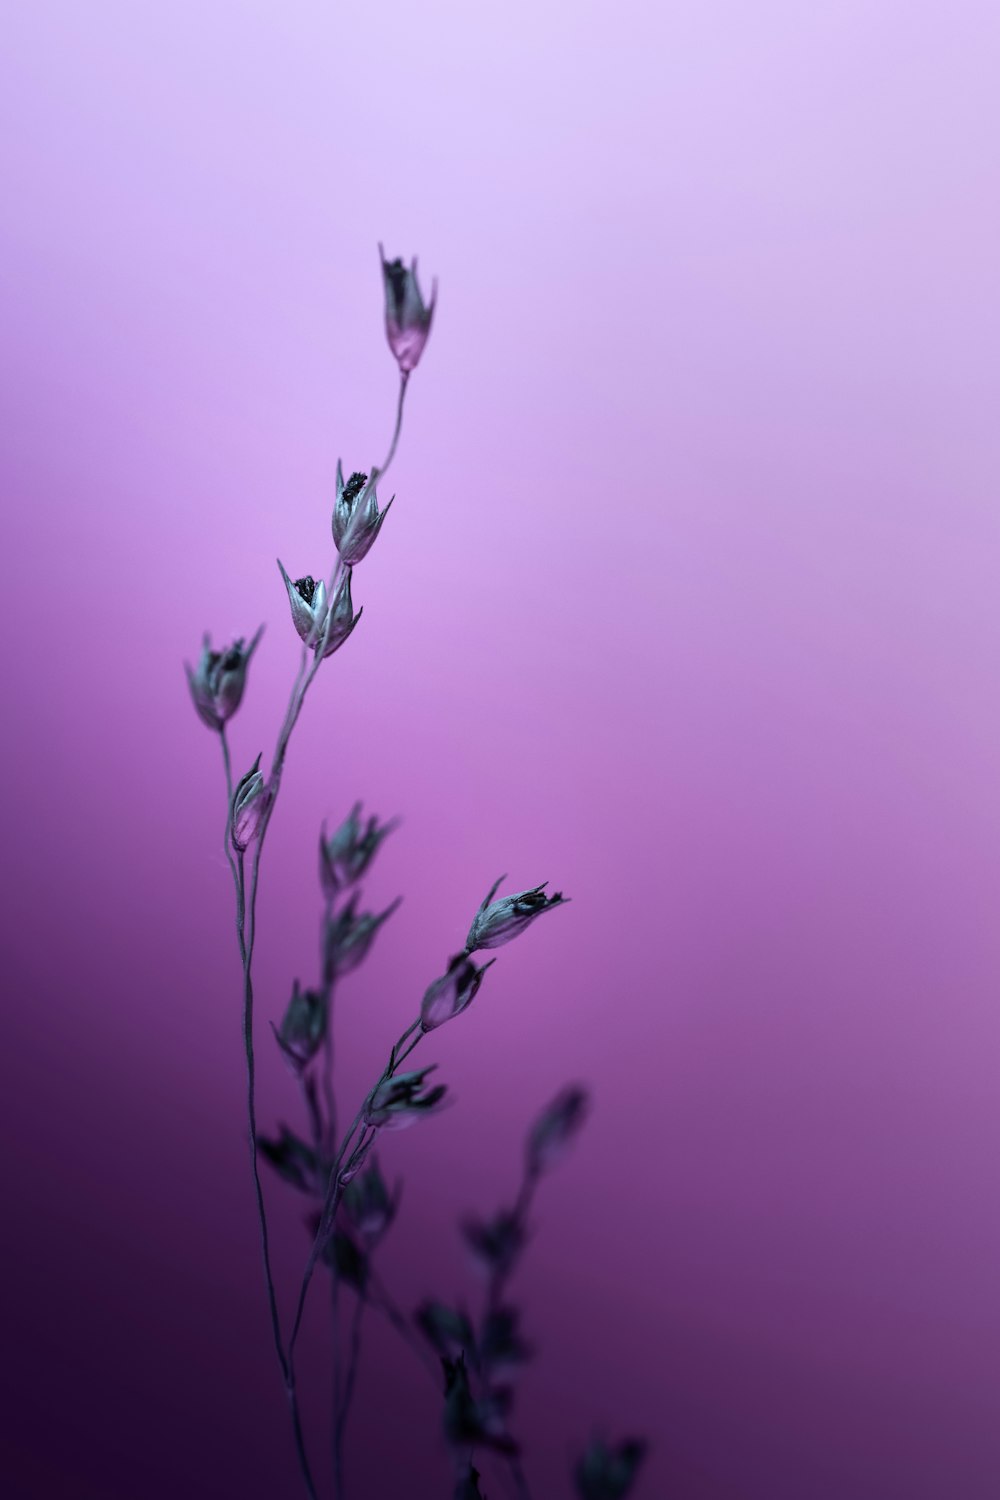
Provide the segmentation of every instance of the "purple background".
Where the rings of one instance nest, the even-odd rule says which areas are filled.
[[[299,1119],[293,1084],[266,1036],[294,976],[315,977],[315,828],[355,800],[404,818],[369,882],[372,902],[407,899],[342,1002],[342,1098],[358,1098],[497,873],[518,887],[547,877],[575,898],[502,955],[472,1011],[430,1043],[457,1107],[383,1151],[408,1188],[386,1268],[400,1298],[475,1292],[453,1229],[460,1210],[491,1207],[514,1189],[519,1132],[565,1078],[588,1080],[597,1102],[584,1139],[539,1200],[536,1239],[517,1285],[541,1356],[524,1383],[521,1424],[536,1497],[567,1497],[567,1459],[594,1426],[651,1435],[647,1500],[986,1500],[1000,1492],[997,996],[1000,803],[998,768],[998,16],[994,3],[738,3],[332,5],[30,1],[5,13],[0,106],[4,180],[2,252],[5,703],[3,1154],[5,1339],[0,1406],[7,1494],[103,1500],[298,1494],[262,1294],[244,1138],[238,983],[217,749],[190,709],[181,666],[208,627],[218,639],[268,626],[232,738],[240,768],[271,745],[298,655],[274,558],[298,573],[327,567],[334,467],[378,460],[391,427],[395,369],[383,341],[376,240],[441,278],[439,319],[412,388],[387,528],[354,582],[365,620],[316,685],[297,734],[264,868],[260,948],[261,1120]],[[355,1498],[449,1493],[435,1391],[380,1329],[369,1341],[349,1462]],[[289,1191],[268,1183],[285,1305],[307,1248]],[[317,1299],[306,1352],[307,1422],[321,1450],[325,1317]]]

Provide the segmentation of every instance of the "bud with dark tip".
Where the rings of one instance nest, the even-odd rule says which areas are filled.
[[[527,1166],[530,1174],[537,1176],[555,1164],[561,1157],[584,1122],[589,1110],[589,1095],[582,1086],[572,1085],[562,1090],[541,1114],[530,1131],[526,1145]]]
[[[364,1120],[367,1125],[377,1128],[404,1128],[437,1109],[446,1093],[446,1086],[440,1085],[425,1089],[424,1080],[434,1068],[430,1067],[421,1070],[401,1074],[385,1079],[376,1088],[364,1107]]]
[[[432,983],[425,993],[421,1006],[421,1029],[426,1033],[458,1015],[471,1004],[477,993],[486,972],[495,959],[480,967],[472,963],[467,954],[463,952],[450,960],[446,974]]]
[[[258,769],[261,758],[259,754],[253,766],[238,782],[233,794],[230,816],[231,841],[236,851],[242,854],[258,834],[270,800],[270,796],[263,775]]]
[[[340,826],[328,837],[324,823],[320,837],[320,879],[327,898],[332,900],[346,887],[357,881],[367,872],[382,841],[399,823],[395,818],[380,827],[376,816],[369,816],[363,829],[360,818],[362,804],[358,801]]]
[[[316,1055],[323,1041],[327,1024],[327,1007],[325,998],[321,993],[310,990],[302,991],[296,978],[291,997],[280,1027],[274,1028],[276,1040],[295,1072],[301,1074]]]
[[[332,520],[333,537],[342,562],[348,567],[353,567],[365,557],[373,544],[393,502],[391,498],[383,512],[379,510],[374,482],[369,484],[367,475],[358,472],[352,473],[345,484],[341,464],[338,459],[336,482],[336,497]]]
[[[185,663],[185,668],[194,705],[203,722],[213,730],[220,731],[240,706],[244,692],[248,666],[265,627],[261,626],[246,647],[241,637],[223,651],[212,651],[208,633],[204,637],[201,656],[196,669]]]
[[[466,942],[467,952],[501,946],[520,934],[527,926],[543,913],[565,903],[566,899],[558,892],[548,898],[544,893],[545,883],[537,887],[494,901],[493,897],[505,876],[501,876],[495,883],[477,911]]]
[[[354,614],[351,596],[351,571],[349,567],[344,570],[331,601],[328,606],[326,583],[307,575],[294,581],[290,578],[279,559],[278,564],[287,591],[294,628],[305,644],[325,658],[334,653],[349,637],[361,616],[362,610]]]
[[[386,261],[381,243],[379,249],[384,280],[386,329],[388,343],[402,374],[408,375],[418,363],[429,335],[436,301],[437,283],[433,282],[430,302],[425,306],[417,279],[417,260],[413,261],[411,268],[407,268],[401,259]]]
[[[595,1438],[574,1469],[575,1485],[581,1500],[624,1500],[631,1490],[648,1447],[644,1441],[635,1439],[626,1441],[613,1448]]]

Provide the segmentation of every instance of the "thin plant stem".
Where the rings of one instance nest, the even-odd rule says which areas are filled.
[[[252,1175],[258,1216],[260,1239],[266,1286],[275,1349],[284,1380],[290,1408],[297,1454],[302,1475],[310,1500],[318,1500],[307,1456],[292,1371],[283,1347],[276,1293],[271,1263],[267,1220],[261,1180],[259,1175],[255,1094],[255,1062],[253,1040],[253,1003],[252,960],[255,929],[255,913],[251,904],[249,922],[246,902],[244,857],[241,851],[237,857],[238,887],[238,924],[243,937],[244,969],[244,997],[243,1024],[247,1085],[247,1103]]]
[[[344,1492],[343,1483],[343,1439],[355,1389],[360,1358],[362,1322],[366,1301],[363,1291],[357,1293],[351,1328],[351,1339],[347,1373],[343,1394],[335,1420],[334,1441],[335,1493],[342,1496]]]
[[[240,914],[240,879],[231,843],[231,827],[233,788],[230,751],[224,722],[219,730],[226,785],[226,818],[224,832],[224,852],[233,878],[236,897],[236,926],[241,962],[245,962],[245,946],[243,926]]]
[[[304,1271],[294,1320],[288,1346],[288,1366],[294,1380],[294,1353],[310,1284],[323,1246],[330,1233],[342,1191],[341,1177],[342,1167],[347,1150],[362,1119],[366,1108],[380,1085],[394,1074],[402,1047],[420,1026],[419,1018],[405,1030],[392,1049],[388,1065],[366,1096],[341,1144],[340,1149],[331,1169],[321,1220]],[[374,1137],[375,1131],[368,1138],[367,1127],[362,1131],[361,1141],[352,1156],[357,1156],[367,1141]],[[418,1032],[417,1038],[404,1055],[408,1055],[424,1033]]]
[[[223,729],[220,733],[227,786],[226,851],[234,877],[238,935],[244,978],[243,1028],[247,1083],[247,1102],[252,1172],[274,1345],[288,1396],[300,1468],[311,1500],[316,1500],[316,1493],[307,1458],[295,1388],[295,1376],[290,1344],[287,1357],[284,1349],[271,1264],[266,1213],[258,1166],[253,1033],[253,996],[252,963],[256,929],[256,901],[263,844],[276,803],[288,745],[309,688],[320,667],[332,624],[333,610],[328,608],[318,641],[304,643],[286,714],[280,728],[268,783],[268,798],[259,826],[247,873],[242,851],[235,862],[231,858],[232,775],[228,743]],[[402,375],[396,417],[390,449],[380,472],[384,473],[394,456],[401,428],[407,376]],[[297,1335],[304,1304],[304,1295],[316,1263],[313,1257],[300,1296],[293,1337]],[[339,558],[331,576],[328,598],[332,601],[342,565]],[[314,645],[312,663],[308,662],[308,646]]]
[[[331,1436],[334,1485],[334,1496],[339,1500],[343,1492],[340,1437],[340,1412],[342,1396],[342,1362],[340,1340],[339,1278],[335,1261],[331,1262],[331,1330],[333,1349],[333,1394]]]
[[[368,484],[368,488],[375,484],[376,479],[384,476],[394,457],[401,429],[404,403],[410,372],[401,372],[395,426],[389,450],[386,457],[381,466],[374,469]]]

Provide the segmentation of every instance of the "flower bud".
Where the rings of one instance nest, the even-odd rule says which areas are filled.
[[[324,658],[330,656],[351,634],[363,611],[354,614],[351,596],[351,571],[349,567],[345,569],[330,604],[327,603],[327,587],[321,578],[318,582],[309,574],[293,582],[279,559],[278,564],[288,595],[293,624],[301,639],[317,653],[321,650]]]
[[[261,758],[259,754],[253,766],[238,782],[233,794],[230,819],[232,845],[238,852],[243,853],[257,835],[270,800],[268,790],[263,776],[258,769]]]
[[[421,1303],[414,1316],[416,1324],[437,1353],[443,1357],[456,1357],[465,1352],[471,1353],[475,1347],[475,1337],[472,1324],[467,1314],[435,1300],[429,1299]]]
[[[385,1235],[396,1214],[399,1200],[399,1187],[392,1196],[376,1161],[373,1157],[371,1164],[346,1186],[342,1200],[344,1213],[355,1232],[366,1245],[371,1246]]]
[[[367,957],[378,931],[399,906],[402,898],[398,898],[381,914],[364,913],[356,916],[356,908],[361,893],[355,892],[348,903],[325,922],[323,943],[324,979],[329,984],[353,971]]]
[[[317,1151],[299,1138],[285,1126],[281,1124],[279,1138],[272,1138],[262,1135],[258,1137],[258,1151],[283,1180],[305,1193],[322,1198],[326,1189],[329,1170],[329,1165],[321,1159]]]
[[[323,1258],[340,1280],[360,1294],[364,1293],[367,1287],[369,1272],[369,1263],[366,1251],[356,1243],[352,1237],[336,1229],[324,1245]]]
[[[211,651],[209,634],[204,637],[201,656],[196,669],[185,663],[189,686],[196,711],[207,726],[219,732],[240,706],[245,687],[248,665],[263,632],[262,625],[246,647],[242,637],[222,652]]]
[[[533,1358],[533,1349],[520,1335],[518,1327],[519,1313],[515,1307],[499,1306],[486,1314],[479,1341],[479,1354],[482,1365],[488,1370],[492,1382],[496,1382],[502,1377],[510,1375]]]
[[[470,1464],[468,1471],[457,1479],[454,1494],[454,1500],[488,1500],[479,1486],[480,1471]]]
[[[468,1378],[464,1351],[455,1362],[442,1356],[445,1379],[445,1436],[452,1449],[465,1453],[468,1449],[481,1446],[509,1454],[516,1454],[519,1448],[506,1429],[506,1417],[510,1402],[510,1393],[502,1390],[491,1390],[479,1400],[475,1399]]]
[[[538,1175],[555,1164],[565,1152],[568,1146],[585,1121],[589,1108],[589,1096],[586,1090],[576,1084],[563,1089],[538,1118],[530,1131],[526,1145],[527,1166],[531,1175]]]
[[[424,1115],[436,1109],[446,1093],[446,1087],[442,1084],[424,1090],[424,1080],[433,1069],[429,1067],[422,1070],[397,1075],[383,1080],[376,1088],[364,1107],[365,1124],[378,1128],[405,1128]]]
[[[595,1439],[577,1464],[574,1473],[575,1486],[580,1500],[624,1500],[631,1490],[646,1452],[647,1444],[641,1440],[628,1440],[611,1449],[601,1440]]]
[[[328,836],[324,823],[320,837],[320,877],[324,892],[329,900],[333,900],[343,889],[357,881],[367,872],[382,841],[399,823],[395,818],[380,827],[374,814],[368,818],[366,826],[362,828],[360,818],[362,803],[355,804],[350,813],[333,834]]]
[[[446,974],[431,984],[424,995],[421,1007],[421,1028],[426,1033],[459,1014],[471,1004],[486,972],[495,960],[477,968],[464,952],[450,960]]]
[[[558,892],[549,898],[544,895],[544,884],[493,902],[493,897],[504,877],[500,876],[477,911],[466,942],[467,952],[498,947],[520,934],[536,917],[560,904],[565,904],[565,898]]]
[[[417,279],[417,260],[407,269],[400,258],[387,263],[380,243],[379,248],[383,274],[386,304],[385,308],[387,340],[402,374],[407,375],[416,367],[428,338],[436,302],[437,282],[433,283],[430,303],[425,306]]]
[[[336,497],[332,520],[333,537],[342,562],[348,567],[353,567],[365,557],[375,540],[393,502],[391,498],[384,511],[379,510],[374,482],[368,484],[368,476],[359,472],[352,473],[345,485],[341,463],[337,460]]]
[[[461,1229],[463,1236],[473,1255],[487,1273],[492,1276],[505,1277],[509,1275],[525,1245],[525,1231],[517,1213],[501,1210],[490,1220],[482,1220],[475,1216],[469,1216],[462,1222]]]
[[[323,1041],[327,1024],[327,1008],[324,996],[319,992],[308,990],[302,992],[296,979],[290,1000],[280,1027],[274,1029],[276,1040],[295,1071],[300,1074],[314,1058]]]

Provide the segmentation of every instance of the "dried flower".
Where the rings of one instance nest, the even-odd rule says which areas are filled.
[[[418,364],[429,334],[436,301],[437,283],[433,282],[430,303],[425,306],[417,279],[417,260],[413,260],[412,267],[407,269],[400,258],[387,263],[381,243],[379,249],[383,273],[386,304],[386,328],[388,343],[402,373],[407,376]]]
[[[353,472],[345,484],[341,464],[338,459],[336,482],[336,497],[332,520],[333,537],[342,562],[348,567],[353,567],[365,557],[373,544],[395,497],[389,501],[383,512],[379,510],[374,482],[369,485],[367,474]]]
[[[444,1084],[424,1090],[424,1080],[433,1069],[429,1067],[422,1070],[397,1075],[383,1080],[376,1088],[366,1104],[364,1111],[364,1123],[377,1128],[404,1128],[438,1107],[446,1092]]]
[[[432,983],[425,993],[421,1006],[421,1029],[426,1033],[459,1014],[470,1005],[477,993],[486,972],[495,959],[478,968],[464,952],[451,959],[445,975]]]
[[[378,931],[399,906],[402,898],[398,898],[379,914],[364,913],[358,916],[356,910],[361,892],[355,892],[344,907],[326,920],[324,928],[324,978],[328,984],[349,974],[367,957]]]
[[[479,1486],[480,1473],[475,1467],[470,1465],[467,1473],[458,1479],[454,1495],[454,1500],[489,1500],[482,1491]]]
[[[589,1109],[589,1096],[586,1090],[577,1084],[564,1088],[540,1115],[529,1133],[526,1148],[528,1170],[533,1175],[538,1175],[558,1161],[585,1120]]]
[[[580,1500],[623,1500],[631,1489],[648,1447],[642,1440],[628,1440],[612,1449],[596,1438],[577,1464],[573,1475]]]
[[[445,1357],[454,1357],[474,1350],[475,1344],[473,1327],[467,1314],[434,1300],[426,1300],[417,1308],[414,1319],[421,1331],[438,1354]]]
[[[537,887],[494,901],[493,897],[505,876],[500,876],[477,911],[466,942],[467,953],[501,946],[518,935],[541,914],[565,902],[565,898],[558,892],[549,898],[543,893],[546,882]]]
[[[294,627],[302,640],[317,652],[322,648],[323,658],[328,657],[347,640],[361,616],[363,609],[354,614],[351,596],[351,571],[348,566],[344,571],[328,608],[327,601],[327,587],[321,578],[318,582],[309,574],[293,582],[279,559],[278,564],[288,595]]]
[[[510,1406],[509,1393],[503,1390],[491,1391],[482,1400],[476,1400],[470,1388],[464,1353],[455,1361],[442,1357],[445,1380],[445,1436],[453,1449],[464,1450],[478,1446],[488,1447],[507,1454],[516,1454],[519,1448],[507,1431],[505,1419]]]
[[[230,816],[231,839],[233,847],[242,854],[259,833],[262,820],[269,804],[270,796],[263,775],[258,769],[262,755],[258,755],[253,767],[238,782],[233,793]]]
[[[241,637],[222,652],[212,651],[208,633],[203,640],[202,653],[196,669],[185,663],[185,668],[194,705],[203,722],[213,730],[220,731],[240,706],[245,687],[248,665],[263,632],[262,625],[246,647]]]
[[[462,1221],[461,1230],[464,1238],[475,1257],[491,1275],[506,1276],[511,1270],[525,1244],[525,1236],[520,1217],[515,1213],[503,1209],[490,1220],[482,1220],[472,1215]]]
[[[315,1149],[300,1139],[284,1125],[280,1125],[278,1139],[258,1136],[258,1148],[262,1156],[283,1179],[303,1192],[322,1197],[326,1189],[328,1173],[328,1168]]]
[[[280,1027],[274,1029],[276,1040],[295,1071],[300,1074],[313,1059],[321,1046],[327,1026],[327,1003],[322,993],[310,990],[302,991],[296,978],[291,997]]]
[[[324,1258],[336,1273],[337,1277],[360,1294],[364,1294],[367,1287],[369,1268],[367,1253],[348,1235],[338,1230],[327,1241],[323,1252]]]
[[[328,837],[324,823],[320,836],[320,879],[327,898],[332,900],[346,887],[360,879],[370,866],[382,841],[399,823],[395,818],[379,827],[377,816],[371,815],[362,830],[360,818],[362,804],[358,802],[334,833]]]
[[[398,1185],[395,1193],[391,1195],[379,1168],[377,1160],[373,1158],[371,1164],[346,1186],[342,1201],[344,1215],[366,1245],[372,1246],[385,1235],[397,1212],[400,1194]]]
[[[479,1352],[482,1365],[489,1370],[491,1378],[508,1375],[533,1358],[533,1350],[520,1336],[518,1329],[519,1313],[516,1308],[504,1306],[492,1309],[486,1316],[479,1342]]]

